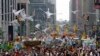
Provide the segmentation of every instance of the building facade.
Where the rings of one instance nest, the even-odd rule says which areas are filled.
[[[82,18],[86,20],[84,20],[85,22],[85,27],[84,25],[85,30],[87,33],[88,35],[89,33],[89,32],[93,31],[93,25],[97,24],[96,23],[96,10],[94,6],[94,0],[85,0],[87,1],[83,0],[82,1],[82,14],[84,15],[88,15],[88,18],[87,19],[85,18],[84,17]],[[83,25],[84,23],[84,22],[82,23]],[[87,30],[88,30],[88,31],[87,32]]]
[[[35,11],[35,16],[33,18],[34,22],[33,20],[33,26],[30,27],[32,28],[31,31],[33,32],[39,30],[39,29],[36,29],[35,26],[36,24],[40,24],[42,26],[40,26],[40,30],[44,29],[49,26],[47,25],[50,24],[54,25],[56,21],[56,15],[53,15],[49,18],[51,19],[48,19],[45,13],[48,9],[49,8],[51,13],[56,13],[56,6],[55,8],[56,4],[55,6],[56,2],[55,0],[30,0],[29,9],[29,14],[32,14],[33,11]],[[42,9],[42,10],[41,11],[41,9]]]
[[[11,26],[13,25],[9,24],[15,19],[17,18],[15,16],[12,12],[13,9],[19,10],[23,8],[27,11],[26,12],[27,16],[32,15],[35,9],[35,16],[33,18],[34,21],[30,23],[26,22],[24,23],[26,24],[25,27],[27,29],[23,30],[25,34],[28,34],[29,35],[32,28],[33,30],[32,29],[33,32],[38,29],[35,29],[35,25],[37,24],[41,24],[40,30],[41,29],[45,29],[47,25],[46,26],[47,22],[49,22],[53,24],[56,22],[56,16],[55,15],[51,16],[51,18],[47,20],[46,14],[43,12],[44,11],[47,11],[47,8],[50,8],[50,12],[52,13],[56,13],[56,8],[55,10],[56,6],[55,8],[56,4],[55,6],[56,3],[55,0],[0,0],[0,26],[3,31],[3,36],[2,36],[5,41],[8,40],[10,39],[8,38],[13,38],[17,36],[15,35],[19,34],[15,32],[14,27]],[[42,12],[39,8],[43,9],[44,10]]]
[[[78,26],[79,30],[83,31],[86,30],[87,30],[93,27],[89,26],[84,26],[87,25],[93,25],[95,23],[96,15],[94,14],[95,12],[94,4],[94,0],[71,0],[70,3],[70,8],[71,6],[70,11],[71,9],[70,14],[70,18],[71,20],[70,21],[72,26],[76,23]],[[71,12],[74,11],[76,11],[74,10],[79,10],[75,13]],[[85,15],[85,16],[84,17],[84,15]],[[86,29],[85,30],[85,28],[86,28]]]
[[[0,27],[2,28],[3,32],[3,36],[2,36],[4,40],[8,40],[10,38],[7,38],[12,36],[8,36],[9,34],[8,33],[8,29],[11,22],[11,21],[15,19],[15,17],[13,13],[12,12],[13,9],[17,9],[17,0],[0,0]]]

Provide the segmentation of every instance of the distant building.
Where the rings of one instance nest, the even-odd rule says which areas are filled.
[[[73,24],[77,24],[77,20],[76,13],[75,15],[72,11],[78,10],[76,8],[76,0],[70,0],[70,4],[69,2],[70,6],[69,5],[70,16],[70,22],[71,28],[75,25]]]
[[[47,8],[50,8],[50,12],[52,13],[56,13],[56,9],[55,4],[56,3],[55,0],[0,0],[0,26],[3,30],[4,33],[3,34],[4,40],[9,40],[10,37],[14,38],[15,36],[16,38],[16,34],[14,28],[14,26],[13,28],[11,24],[10,24],[12,20],[16,19],[13,13],[12,12],[13,9],[19,10],[23,8],[26,10],[26,14],[28,15],[32,15],[32,14],[35,9],[35,16],[33,18],[34,22],[32,22],[32,25],[33,27],[30,26],[29,23],[26,22],[25,29],[26,27],[28,29],[23,30],[24,31],[26,31],[26,33],[24,32],[24,34],[28,34],[30,33],[30,28],[33,28],[34,30],[32,31],[38,30],[36,29],[35,29],[35,25],[39,23],[40,25],[41,23],[41,25],[40,29],[44,29],[47,25],[46,24],[48,21],[53,24],[54,24],[56,20],[56,16],[55,15],[50,17],[52,18],[47,20],[46,15],[44,12],[39,9],[40,8],[44,10],[45,11],[47,11]],[[28,25],[29,27],[28,28],[27,27]]]
[[[28,10],[29,14],[33,14],[32,13],[35,9],[35,16],[32,18],[34,19],[33,24],[33,29],[34,27],[33,31],[36,31],[37,29],[35,27],[36,24],[41,24],[40,28],[41,30],[46,28],[48,25],[48,23],[54,25],[56,21],[56,16],[54,15],[52,15],[50,19],[47,19],[45,12],[46,12],[49,7],[51,13],[56,13],[56,9],[55,4],[56,3],[55,0],[30,0],[29,8],[29,12]],[[41,9],[42,9],[42,10],[41,11]]]
[[[96,16],[95,18],[95,14],[92,13],[95,13],[94,5],[94,1],[92,0],[71,0],[70,3],[70,22],[72,26],[75,24],[77,24],[79,29],[82,31],[84,31],[84,29],[85,27],[87,31],[89,29],[93,27],[87,26],[84,25],[86,24],[87,25],[91,25],[95,24],[96,21],[95,20]],[[78,12],[74,13],[71,11],[76,11],[74,10],[78,10]],[[85,15],[87,15],[88,16],[86,20],[84,16]]]

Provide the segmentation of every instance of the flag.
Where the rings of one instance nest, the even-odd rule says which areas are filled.
[[[78,30],[78,26],[75,24],[73,28],[74,32],[77,32]]]
[[[60,31],[60,26],[58,25],[56,25],[56,30],[58,34]]]
[[[86,35],[85,31],[84,33],[83,31],[81,39],[83,40],[87,38]]]
[[[64,26],[64,31],[67,32],[69,31],[69,26],[67,25]]]
[[[49,22],[48,27],[48,32],[50,33],[52,30],[52,26]]]

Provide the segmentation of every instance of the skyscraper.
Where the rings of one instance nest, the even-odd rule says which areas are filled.
[[[2,28],[3,32],[3,34],[4,40],[8,40],[8,36],[9,38],[8,33],[8,26],[10,25],[11,21],[15,19],[15,17],[12,12],[12,10],[17,8],[17,0],[0,0],[0,27]]]
[[[56,19],[54,18],[56,18],[55,15],[51,16],[51,19],[47,20],[46,14],[43,12],[44,11],[47,11],[47,8],[50,8],[50,12],[55,13],[56,9],[55,11],[55,1],[53,0],[0,0],[0,27],[2,28],[3,32],[4,41],[5,40],[9,40],[9,37],[17,37],[16,36],[14,28],[13,30],[12,33],[13,31],[13,36],[12,36],[8,33],[12,32],[8,30],[11,30],[8,28],[11,28],[13,26],[10,24],[12,20],[16,19],[13,13],[12,12],[13,9],[19,10],[23,8],[26,10],[26,14],[30,16],[32,15],[33,16],[32,14],[34,11],[35,9],[35,16],[32,18],[35,20],[31,23],[33,23],[32,26],[34,26],[34,27],[31,27],[27,22],[26,25],[26,29],[28,25],[29,26],[28,29],[24,30],[28,33],[25,34],[29,33],[29,29],[31,28],[35,28],[35,27],[35,25],[39,23],[40,25],[41,23],[41,25],[40,29],[44,29],[46,26],[47,21],[51,22],[51,23],[55,24],[54,23]],[[43,11],[42,11],[39,9],[40,7]]]
[[[22,21],[18,29],[19,32],[18,33],[19,36],[27,36],[29,32],[29,26],[30,28],[28,21],[26,19],[23,23]],[[28,16],[30,16],[28,13],[29,8],[28,10],[28,4],[30,3],[29,0],[17,0],[17,10],[24,9],[25,10],[25,14]]]
[[[55,0],[30,0],[29,9],[29,14],[33,14],[32,13],[35,9],[35,16],[32,18],[34,19],[33,24],[33,29],[34,27],[33,31],[36,31],[37,29],[35,27],[36,24],[40,24],[41,25],[40,28],[41,30],[46,28],[48,23],[52,24],[53,26],[55,24],[56,20],[56,15],[52,15],[48,20],[46,13],[45,13],[48,9],[49,8],[51,13],[56,13],[56,9],[55,5],[56,7],[55,3],[56,4]]]
[[[84,26],[87,30],[89,30],[86,28],[90,28],[88,29],[93,28],[91,26],[87,26],[85,27],[85,25],[93,25],[95,22],[95,17],[96,19],[95,14],[92,13],[95,13],[94,4],[94,0],[71,0],[70,3],[70,8],[71,6],[70,11],[70,18],[71,20],[70,21],[72,25],[72,26],[76,23],[77,24],[79,29],[83,31],[84,31]],[[73,11],[74,11],[74,12],[73,13]],[[76,11],[76,12],[75,13],[75,11]],[[85,15],[85,16],[84,17],[84,15]]]

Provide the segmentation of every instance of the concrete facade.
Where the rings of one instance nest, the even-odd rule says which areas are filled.
[[[18,10],[24,8],[26,10],[26,14],[28,15],[32,15],[32,13],[35,9],[35,17],[32,18],[36,21],[33,22],[33,26],[35,26],[37,23],[40,23],[42,27],[40,28],[43,29],[47,26],[46,25],[47,20],[45,19],[47,19],[45,13],[44,13],[38,9],[41,7],[44,11],[47,11],[47,8],[50,8],[50,12],[55,13],[56,13],[56,6],[55,8],[56,4],[56,0],[47,0],[49,1],[45,0],[0,0],[0,28],[1,26],[4,33],[3,34],[4,40],[8,40],[9,36],[8,35],[8,26],[10,25],[11,21],[15,19],[15,17],[13,13],[12,12],[13,9],[17,9]],[[55,16],[51,16],[51,18],[47,21],[50,21],[53,25],[55,21],[56,23],[56,16],[54,15]],[[26,31],[27,33],[31,32],[27,30],[30,30],[31,27],[29,26],[29,27]],[[12,37],[16,37],[16,34],[14,30],[13,29],[14,33],[13,32],[14,36]],[[28,24],[29,25],[30,24],[26,23],[27,25],[26,24],[26,28]],[[32,27],[34,28],[36,27]]]
[[[29,14],[32,14],[32,11],[36,10],[35,11],[35,16],[32,18],[34,19],[33,26],[34,29],[32,30],[35,31],[38,29],[35,29],[35,25],[37,24],[41,24],[40,30],[41,28],[41,30],[46,28],[48,24],[48,23],[54,25],[56,21],[56,15],[52,15],[50,19],[47,19],[46,14],[43,12],[44,10],[46,12],[49,7],[51,13],[56,13],[56,7],[54,6],[56,6],[55,2],[56,4],[55,0],[30,0],[29,9]],[[41,11],[40,8],[43,10],[43,11]]]
[[[84,27],[85,23],[86,25],[93,25],[95,22],[95,18],[96,20],[95,14],[91,14],[94,13],[95,13],[94,4],[94,0],[71,0],[70,3],[70,8],[71,6],[70,10],[70,20],[71,18],[70,22],[72,26],[76,23],[77,24],[79,29],[83,31],[84,31]],[[87,22],[86,19],[84,19],[83,15],[88,15],[89,16],[89,20]],[[71,11],[74,11],[77,10],[79,11],[75,14],[74,15]],[[87,26],[86,28],[90,28],[91,27]]]
[[[4,33],[3,34],[4,40],[8,40],[8,26],[10,25],[11,21],[15,19],[14,14],[13,16],[12,10],[17,8],[17,1],[15,0],[0,0],[0,26],[1,26]]]

